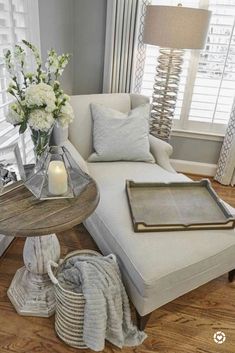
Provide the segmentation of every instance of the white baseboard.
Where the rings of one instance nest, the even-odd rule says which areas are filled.
[[[216,164],[203,163],[183,160],[171,159],[170,161],[172,166],[177,172],[193,174],[205,176],[214,176],[216,172],[217,166]]]
[[[1,256],[13,240],[15,238],[13,237],[1,235],[0,236],[0,256]]]

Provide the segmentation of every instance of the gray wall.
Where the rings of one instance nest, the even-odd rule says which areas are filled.
[[[73,54],[71,60],[66,69],[63,76],[62,81],[63,87],[69,95],[73,93],[74,80],[73,67],[75,60],[73,51],[74,45],[74,0],[38,0],[39,6],[40,36],[41,40],[41,47],[42,57],[44,61],[47,56],[47,51],[52,48],[53,48],[59,53],[67,52]]]
[[[74,90],[74,94],[83,94],[100,93],[102,92],[103,72],[105,38],[106,10],[106,0],[75,0],[75,39],[74,46],[75,54],[74,77],[75,75]]]
[[[223,142],[216,141],[212,141],[206,140],[174,136],[172,136],[170,142],[173,147],[173,153],[172,158],[177,159],[197,162],[213,164],[217,164],[221,147]]]
[[[100,93],[102,90],[103,70],[105,37],[106,9],[106,0],[39,0],[39,7],[40,30],[42,58],[46,59],[48,49],[53,48],[60,53],[64,52],[68,52],[72,54],[72,58],[64,73],[62,80],[63,88],[70,94],[81,94]]]
[[[69,52],[73,55],[72,60],[64,74],[63,85],[65,90],[70,94],[85,94],[98,93],[102,92],[102,85],[104,54],[105,38],[106,8],[107,0],[39,0],[39,6],[41,41],[41,47],[43,56],[45,59],[48,48],[53,47],[60,52]],[[174,149],[172,158],[177,159],[188,160],[216,164],[218,159],[222,142],[203,140],[173,136],[170,141]]]

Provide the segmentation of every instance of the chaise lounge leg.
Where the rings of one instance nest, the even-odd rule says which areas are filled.
[[[228,278],[229,282],[232,282],[235,277],[235,269],[233,270],[228,273]]]
[[[137,325],[140,331],[143,331],[145,328],[151,315],[151,313],[148,314],[144,316],[140,316],[138,312],[136,310]]]

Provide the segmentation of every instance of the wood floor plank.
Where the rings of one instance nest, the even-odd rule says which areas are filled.
[[[226,274],[160,308],[154,312],[149,321],[146,331],[148,338],[141,346],[132,348],[128,347],[122,350],[122,353],[235,353],[235,282],[229,284]],[[91,350],[78,350],[67,346],[57,338],[54,329],[54,318],[45,318],[23,317],[17,314],[9,301],[6,293],[15,272],[23,263],[22,254],[24,239],[16,239],[0,261],[0,353],[91,353]],[[80,225],[69,231],[59,234],[59,239],[62,246],[62,256],[75,249],[82,248],[97,249],[95,244],[84,227]],[[221,197],[235,207],[235,188],[225,187],[217,183],[212,184]],[[227,337],[224,344],[219,345],[214,342],[213,336],[216,331],[224,331]],[[109,353],[117,353],[121,351],[107,343],[104,352]],[[192,178],[201,179],[198,176]]]

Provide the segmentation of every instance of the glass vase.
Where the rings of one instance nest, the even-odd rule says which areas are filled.
[[[36,130],[31,128],[30,127],[31,137],[34,147],[35,163],[35,167],[39,166],[37,165],[41,163],[42,163],[46,156],[49,150],[49,147],[51,136],[53,129],[54,126],[53,126],[47,131]]]

